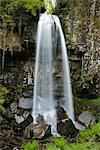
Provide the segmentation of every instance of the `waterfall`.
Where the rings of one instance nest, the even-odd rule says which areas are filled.
[[[54,47],[57,48],[57,46],[53,46],[54,40],[54,39],[53,35],[57,35],[57,31],[59,34],[61,47],[62,59],[62,66],[63,78],[63,82],[64,100],[65,98],[64,106],[63,106],[67,112],[69,116],[73,121],[74,119],[74,113],[73,106],[72,93],[69,67],[67,54],[65,41],[63,33],[59,19],[57,16],[44,13],[40,17],[39,24],[38,22],[37,38],[36,57],[35,69],[34,80],[34,91],[33,104],[33,108],[32,115],[34,119],[34,122],[36,122],[36,119],[40,113],[44,118],[45,122],[52,125],[51,126],[52,132],[53,134],[57,133],[56,128],[56,109],[55,111],[56,102],[54,97],[54,93],[53,70],[53,60],[54,62],[53,54],[55,53],[54,51]],[[55,44],[57,44],[57,41],[55,41]],[[56,28],[57,28],[57,30],[53,30]]]

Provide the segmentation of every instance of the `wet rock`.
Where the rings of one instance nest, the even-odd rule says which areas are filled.
[[[45,124],[40,124],[36,123],[38,124],[31,123],[27,128],[26,126],[25,133],[25,137],[29,138],[33,139],[31,138],[36,139],[41,139],[49,137],[51,134],[51,125]]]
[[[56,108],[57,116],[57,120],[60,121],[64,119],[69,118],[67,114],[66,113],[66,112],[63,107],[62,108],[58,102],[58,106]]]
[[[17,105],[21,108],[26,109],[31,109],[32,107],[32,99],[28,98],[25,98],[23,97],[19,99],[19,104]]]
[[[67,137],[75,137],[77,135],[78,131],[75,127],[72,121],[68,116],[66,112],[63,107],[62,107],[58,104],[57,108],[56,106],[57,116],[57,130],[60,135],[63,135]]]
[[[61,121],[57,123],[57,130],[60,135],[64,135],[64,136],[73,138],[74,137],[77,135],[78,131],[75,127],[71,119],[65,118],[67,119],[64,119]]]
[[[43,117],[43,115],[39,114],[38,115],[36,119],[36,122],[39,123],[44,123],[45,121]]]
[[[78,120],[85,124],[86,126],[87,127],[92,124],[96,122],[96,117],[91,114],[93,113],[86,111],[83,112],[79,115]]]

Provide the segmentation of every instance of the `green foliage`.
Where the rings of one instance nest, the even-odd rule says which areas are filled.
[[[65,146],[65,150],[99,150],[100,146],[99,148],[99,144],[91,143],[86,142],[84,143],[70,144]]]
[[[54,144],[55,144],[57,148],[64,149],[65,145],[65,141],[63,137],[59,138],[55,138],[54,140]]]
[[[52,7],[48,7],[46,12],[48,13],[46,14],[52,14],[53,12],[53,8]]]
[[[36,14],[37,7],[39,9],[44,6],[43,5],[44,3],[39,0],[15,0],[11,2],[8,6],[8,8],[9,12],[13,12],[17,11],[21,10],[19,11],[31,12],[31,14],[35,16]]]
[[[6,94],[10,92],[9,91],[6,87],[0,87],[0,92],[2,92],[2,94]]]
[[[30,11],[33,15],[37,15],[36,14],[37,7],[39,9],[44,6],[44,2],[43,2],[39,0],[27,0],[29,1],[25,0],[24,2],[24,6],[23,6],[28,13]]]
[[[21,30],[23,26],[24,21],[23,21],[24,19],[26,22],[25,17],[28,18],[31,16],[31,17],[33,16],[37,16],[35,15],[39,12],[37,11],[42,8],[43,6],[44,8],[44,1],[40,0],[0,0],[0,17],[2,18],[2,22],[3,28],[4,26],[7,30],[7,35],[9,35],[11,30],[15,32],[18,31],[19,31],[19,34],[23,33],[21,31],[23,30]]]
[[[37,141],[33,141],[32,143],[30,142],[26,143],[23,147],[24,147],[24,150],[39,150],[39,145]]]
[[[5,107],[4,109],[3,105],[6,100],[6,97],[9,92],[9,90],[5,87],[0,86],[0,112],[5,112]]]
[[[46,9],[47,14],[52,14],[53,13],[56,6],[56,2],[54,5],[52,2],[52,0],[44,0]]]
[[[99,140],[100,136],[100,122],[90,127],[90,129],[86,129],[88,130],[82,131],[80,132],[78,137],[76,143],[71,143],[66,140],[62,137],[58,138],[58,137],[52,139],[52,143],[46,145],[46,149],[44,150],[100,150],[100,138]],[[34,141],[31,143],[29,142],[24,145],[24,150],[39,150],[39,146],[38,143],[35,141]],[[38,149],[33,149],[36,148]],[[38,146],[36,146],[37,144]],[[37,143],[34,143],[35,142]]]
[[[3,105],[5,101],[6,100],[0,97],[0,105]]]
[[[3,115],[6,111],[6,110],[0,103],[0,114],[2,111]]]
[[[56,145],[52,144],[49,144],[46,146],[46,150],[57,150],[57,149]]]
[[[91,128],[84,131],[81,131],[80,134],[79,141],[82,142],[89,141],[87,142],[91,141],[95,141],[96,137],[96,136],[100,136],[100,122],[92,126],[91,127]]]
[[[36,10],[39,9],[44,6],[44,2],[39,0],[15,0],[11,1],[7,0],[1,0],[1,3],[0,10],[4,10],[5,9],[7,13],[13,15],[13,13],[17,14],[16,13],[20,14],[20,12],[31,12],[31,14],[36,15]]]
[[[93,106],[99,106],[100,104],[100,97],[99,97],[95,99],[89,100],[91,99],[81,99],[77,97],[74,98],[82,105],[83,105],[87,106],[85,105]]]

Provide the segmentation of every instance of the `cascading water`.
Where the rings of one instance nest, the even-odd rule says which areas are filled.
[[[59,32],[59,36],[62,54],[62,62],[63,82],[64,100],[64,104],[63,106],[67,112],[70,118],[74,121],[74,112],[73,107],[72,92],[70,78],[70,74],[68,60],[65,41],[63,33],[59,19],[57,16],[44,13],[40,17],[39,23],[38,24],[37,39],[36,58],[35,70],[34,81],[34,91],[33,106],[33,110],[32,115],[34,119],[34,122],[36,122],[36,119],[40,113],[44,118],[45,122],[46,122],[49,124],[51,124],[52,134],[57,133],[56,128],[56,112],[55,108],[56,102],[54,97],[53,72],[53,63],[54,59],[53,57],[54,51],[54,47],[57,48],[57,42],[58,41],[54,41],[54,35],[57,35]],[[53,46],[54,42],[55,42],[55,46]]]
[[[46,121],[47,122],[52,125],[52,132],[56,132],[55,124],[56,122],[55,109],[53,95],[53,82],[52,65],[52,27],[53,21],[51,15],[47,15],[45,14],[41,16],[40,19],[38,26],[37,41],[36,61],[35,69],[34,86],[34,92],[33,107],[33,111],[32,116],[33,114],[34,121],[36,121],[36,118],[38,114],[42,114],[44,118]]]

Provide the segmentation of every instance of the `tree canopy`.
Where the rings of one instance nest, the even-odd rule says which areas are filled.
[[[11,15],[15,13],[20,13],[20,11],[30,12],[31,14],[35,16],[36,14],[37,9],[39,9],[44,6],[44,1],[36,0],[1,0],[0,4],[0,8],[1,14],[7,13],[7,14]]]

